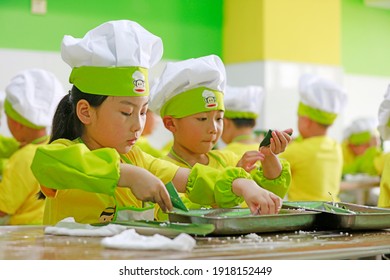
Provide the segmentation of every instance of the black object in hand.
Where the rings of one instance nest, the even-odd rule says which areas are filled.
[[[272,136],[272,131],[273,130],[269,129],[264,138],[261,142],[259,147],[268,146],[270,145],[270,140]]]
[[[272,131],[274,130],[269,129],[264,138],[261,142],[259,147],[268,146],[270,145],[270,140],[272,136]],[[293,134],[291,133],[287,133],[291,136]]]

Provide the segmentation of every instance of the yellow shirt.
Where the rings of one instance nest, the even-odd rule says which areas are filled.
[[[259,143],[252,144],[248,144],[237,142],[231,142],[222,149],[223,150],[234,152],[236,154],[241,157],[245,152],[254,150],[257,151],[258,151],[259,147]]]
[[[143,151],[155,157],[159,158],[163,156],[163,151],[161,151],[157,149],[150,144],[150,142],[147,137],[142,136],[137,140],[136,145],[136,146],[140,147],[142,151]]]
[[[346,141],[342,142],[343,160],[343,175],[348,174],[361,174],[359,173],[367,174],[372,176],[376,176],[381,175],[383,168],[383,152],[380,148],[376,147],[370,147],[361,155],[355,156],[350,150]]]
[[[282,159],[281,161],[282,167],[282,171],[281,175],[277,178],[272,180],[265,178],[262,170],[260,166],[254,170],[250,174],[252,179],[256,181],[258,185],[282,197],[285,195],[290,185],[291,178],[290,167],[289,163]],[[241,157],[230,151],[220,150],[212,150],[207,153],[209,160],[208,167],[214,168],[218,170],[224,170],[228,167],[235,167],[240,159]],[[191,201],[184,199],[184,201],[188,208],[194,209],[202,207],[213,207],[213,205],[200,205],[196,203],[192,203]],[[182,167],[190,167],[185,163],[178,159],[172,159],[171,157],[165,156],[164,159],[168,161],[172,162]],[[242,204],[242,206],[246,206],[246,204]]]
[[[116,186],[119,179],[119,165],[120,161],[129,163],[146,169],[161,179],[165,184],[171,181],[178,170],[178,166],[153,157],[134,146],[127,154],[119,155],[114,149],[104,148],[91,151],[82,143],[78,140],[72,141],[64,139],[59,139],[50,144],[40,148],[36,153],[32,167],[34,173],[43,186],[42,191],[47,195],[44,216],[44,224],[52,225],[67,217],[74,217],[76,222],[83,223],[104,223],[116,220],[134,220],[145,219],[152,220],[154,215],[154,205],[144,203],[136,198],[129,188]]]
[[[0,210],[10,215],[9,224],[16,225],[43,224],[42,223],[44,208],[44,200],[37,200],[37,195],[40,190],[39,182],[35,178],[30,168],[36,149],[41,145],[33,144],[28,144],[14,153],[9,159],[3,173],[3,177],[0,183]]]
[[[380,184],[380,192],[378,200],[378,207],[381,207],[390,208],[390,157],[387,153],[384,162],[384,166]]]
[[[332,196],[335,201],[339,201],[338,194],[339,194],[343,163],[341,145],[334,140],[326,136],[321,136],[302,139],[298,139],[293,141],[280,156],[290,162],[292,178],[291,186],[288,192],[288,200],[293,201],[332,201]]]
[[[4,168],[9,158],[13,153],[19,149],[20,144],[15,138],[11,137],[7,137],[0,135],[0,174],[2,174]]]

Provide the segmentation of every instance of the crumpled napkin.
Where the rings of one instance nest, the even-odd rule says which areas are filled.
[[[107,237],[102,239],[101,244],[105,247],[116,249],[124,249],[147,250],[167,250],[186,251],[190,251],[194,248],[196,244],[196,240],[192,237],[186,233],[182,233],[173,239],[163,236],[159,234],[155,234],[152,236],[146,236],[138,234],[134,229],[128,229],[112,237]]]
[[[80,236],[98,236],[103,237],[112,236],[121,232],[127,229],[125,226],[113,224],[109,224],[104,226],[92,226],[88,224],[83,224],[75,222],[74,217],[69,217],[64,219],[59,222],[54,226],[49,226],[45,228],[45,234],[59,235]]]

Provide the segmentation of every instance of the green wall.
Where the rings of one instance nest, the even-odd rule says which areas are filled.
[[[342,19],[341,59],[345,72],[353,74],[361,74],[377,76],[390,76],[390,10],[386,9],[374,8],[368,7],[364,4],[364,0],[342,0]]]
[[[32,15],[30,11],[31,0],[0,0],[0,48],[51,51],[59,51],[63,35],[71,35],[77,37],[81,37],[89,30],[106,21],[120,19],[130,19],[138,22],[151,32],[161,37],[164,43],[164,58],[170,60],[177,60],[206,55],[213,53],[222,57],[223,37],[230,34],[223,34],[224,0],[47,0],[48,10],[47,15]],[[367,7],[363,0],[341,0],[341,64],[346,73],[379,76],[390,76],[390,10]],[[243,5],[252,1],[241,0],[233,0]],[[239,18],[246,16],[240,14],[241,10],[237,10]]]
[[[31,0],[0,0],[0,48],[24,49],[50,51],[59,51],[63,35],[71,35],[75,37],[81,37],[89,30],[108,20],[127,19],[136,21],[154,34],[162,38],[164,45],[164,59],[184,59],[206,55],[211,53],[221,56],[222,52],[222,26],[223,0],[80,0],[47,0],[47,15],[31,15]]]

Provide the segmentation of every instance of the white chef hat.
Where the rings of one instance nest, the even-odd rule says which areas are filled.
[[[53,117],[58,104],[61,99],[65,94],[63,87],[54,74],[45,70],[33,68],[22,71],[12,78],[9,84],[6,88],[6,98],[4,104],[5,111],[8,116],[26,126],[33,128],[41,128],[51,126]]]
[[[390,140],[390,85],[389,85],[386,92],[384,96],[384,100],[381,103],[379,107],[378,116],[378,129],[383,140]]]
[[[145,29],[137,23],[129,20],[118,20],[104,23],[86,33],[84,37],[80,39],[68,35],[64,36],[61,47],[61,53],[63,60],[73,68],[69,81],[82,91],[86,93],[116,96],[145,96],[149,95],[148,69],[152,67],[160,61],[163,51],[163,47],[162,40]]]
[[[344,140],[346,140],[350,143],[355,145],[359,145],[370,142],[371,138],[378,135],[378,129],[377,131],[378,122],[377,118],[371,117],[362,117],[354,120],[344,131],[343,136]]]
[[[225,112],[224,116],[228,118],[235,118],[256,119],[259,115],[264,96],[263,92],[263,88],[259,86],[251,86],[239,87],[227,86],[224,96]]]
[[[221,59],[215,55],[211,55],[202,57],[190,59],[178,62],[168,62],[157,83],[153,86],[151,96],[150,109],[162,117],[168,115],[178,118],[180,118],[202,112],[214,110],[224,110],[223,94],[226,86],[226,74],[224,65]]]
[[[333,82],[312,74],[304,74],[299,81],[299,85],[300,101],[298,111],[298,115],[302,116],[306,116],[319,123],[326,125],[331,125],[339,114],[344,110],[347,104],[347,94],[341,87]]]

